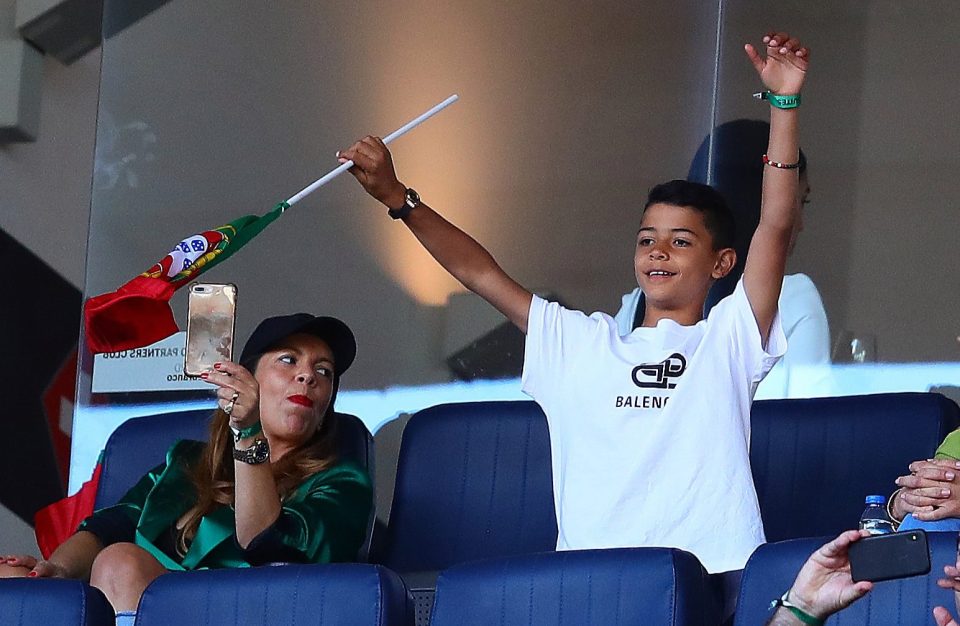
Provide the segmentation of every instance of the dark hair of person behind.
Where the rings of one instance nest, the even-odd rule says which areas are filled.
[[[718,301],[732,293],[743,272],[750,244],[760,220],[763,172],[762,156],[766,151],[769,141],[770,126],[767,121],[748,119],[737,119],[720,124],[702,142],[690,165],[687,180],[711,184],[725,199],[731,211],[736,227],[736,235],[733,246],[737,254],[736,264],[729,274],[715,282],[708,295],[704,312],[705,316]],[[799,153],[799,174],[803,175],[807,168],[807,160],[801,149]]]
[[[770,126],[767,122],[759,120],[737,119],[718,125],[712,133],[704,138],[695,155],[688,171],[687,180],[705,184],[709,181],[713,189],[723,197],[735,224],[733,243],[726,246],[735,248],[737,258],[735,266],[726,276],[715,281],[707,296],[703,313],[705,318],[714,305],[733,292],[743,272],[750,243],[760,220],[763,169],[762,156],[768,147]],[[633,328],[639,327],[644,319],[645,305],[642,297],[635,311]],[[807,160],[801,149],[799,153],[799,175],[806,174]]]
[[[650,190],[644,211],[653,204],[664,204],[681,207],[689,207],[698,211],[703,215],[705,227],[712,237],[714,250],[733,247],[735,239],[734,219],[722,195],[717,191],[708,185],[684,180],[673,180],[655,186]]]
[[[229,427],[229,416],[217,407],[211,420],[209,441],[197,463],[191,469],[190,473],[196,493],[196,503],[184,525],[177,533],[177,549],[182,554],[186,553],[189,541],[194,538],[202,517],[208,514],[218,506],[228,506],[234,504],[234,481],[233,434]],[[271,466],[281,501],[289,497],[306,478],[330,467],[337,461],[335,401],[339,385],[339,375],[334,380],[330,402],[319,427],[313,437],[300,446],[287,453],[276,463]],[[261,354],[250,362],[241,364],[254,373]]]

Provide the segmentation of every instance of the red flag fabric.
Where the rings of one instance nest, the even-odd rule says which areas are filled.
[[[177,332],[178,328],[168,303],[175,291],[212,267],[227,259],[281,215],[291,205],[282,202],[263,216],[248,215],[215,229],[193,235],[183,240],[167,255],[144,273],[134,278],[115,291],[88,299],[84,311],[84,318],[87,344],[94,353],[114,352],[145,346],[161,340]]]
[[[99,481],[102,471],[102,454],[90,480],[84,483],[76,493],[51,504],[37,512],[34,518],[35,534],[38,546],[44,559],[48,558],[65,540],[74,534],[82,521],[93,513]]]

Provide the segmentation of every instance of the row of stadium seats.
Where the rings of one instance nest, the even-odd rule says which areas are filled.
[[[676,550],[642,550],[530,555],[554,550],[557,531],[552,494],[549,444],[545,417],[534,402],[480,402],[437,406],[414,415],[403,432],[392,508],[385,531],[373,540],[368,560],[381,565],[291,566],[250,571],[208,572],[173,576],[144,596],[144,609],[154,593],[182,593],[180,579],[215,584],[219,576],[272,599],[284,595],[272,588],[281,574],[296,581],[324,577],[329,568],[350,568],[353,576],[377,581],[381,617],[390,614],[387,590],[395,590],[404,601],[411,591],[418,625],[429,623],[432,608],[438,620],[465,607],[456,601],[457,589],[473,588],[485,581],[504,590],[495,594],[507,612],[508,595],[527,589],[529,622],[512,620],[503,623],[608,623],[591,603],[579,597],[580,583],[549,592],[537,587],[538,576],[584,567],[588,591],[609,604],[609,584],[596,582],[605,575],[589,569],[606,560],[623,558],[631,570],[626,596],[632,602],[669,598],[675,621],[641,623],[711,623],[701,580],[677,572],[700,571],[688,563],[691,556]],[[802,400],[757,401],[753,406],[751,459],[768,541],[832,535],[856,525],[865,494],[887,492],[911,460],[929,457],[943,437],[960,424],[960,408],[939,394],[904,393]],[[115,502],[142,474],[163,460],[166,449],[176,438],[205,439],[208,413],[195,411],[129,420],[114,433],[107,446],[96,505],[105,506]],[[340,415],[340,453],[360,461],[373,471],[372,439],[357,417]],[[345,594],[327,590],[302,597],[313,623],[396,623],[372,621],[317,621],[320,598],[340,598]],[[237,623],[233,613],[248,594],[237,593],[236,600],[195,623]],[[567,612],[541,622],[540,594],[556,593]],[[792,563],[793,573],[818,543],[798,543],[803,559]],[[492,592],[462,591],[474,603],[489,600]],[[508,582],[491,574],[494,569],[529,582]],[[693,598],[691,618],[683,617],[684,598]],[[433,602],[434,581],[442,570],[437,601]],[[192,592],[220,597],[202,584]],[[668,569],[654,567],[657,557],[671,563]],[[85,588],[72,594],[89,599],[92,590]],[[480,559],[505,559],[484,564],[469,564]],[[9,600],[1,597],[0,616]],[[572,570],[563,581],[577,580]],[[406,584],[397,584],[396,571]]]
[[[440,573],[430,626],[608,626],[613,625],[714,626],[718,623],[714,597],[707,585],[705,573],[694,555],[675,549],[637,548],[543,553],[484,560],[458,565]],[[144,592],[137,618],[137,626],[291,625],[414,626],[413,604],[401,578],[383,566],[367,564],[332,564],[328,565],[290,565],[239,570],[210,570],[161,576]],[[957,533],[929,533],[933,571],[928,575],[877,584],[868,596],[828,620],[827,625],[887,626],[930,623],[933,606],[953,607],[953,593],[936,586],[938,566],[956,559]],[[78,580],[4,580],[0,586],[0,623],[12,626],[67,624],[82,626],[113,626],[113,614],[103,594]],[[735,626],[756,626],[768,619],[771,601],[788,589],[804,560],[828,538],[810,538],[767,544],[757,550],[745,569]]]

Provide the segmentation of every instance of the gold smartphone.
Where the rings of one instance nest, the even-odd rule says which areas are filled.
[[[219,284],[195,283],[189,286],[187,331],[184,361],[184,373],[189,376],[198,376],[205,371],[212,370],[215,363],[232,360],[234,339],[237,287],[233,284]]]

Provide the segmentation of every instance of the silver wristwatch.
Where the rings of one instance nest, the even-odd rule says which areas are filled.
[[[406,188],[404,205],[395,209],[392,208],[388,209],[388,215],[394,219],[404,219],[409,215],[412,210],[421,204],[421,200],[419,195],[413,188]]]
[[[248,448],[241,450],[233,449],[233,458],[238,461],[253,465],[262,464],[269,460],[270,451],[268,441],[260,437]]]

